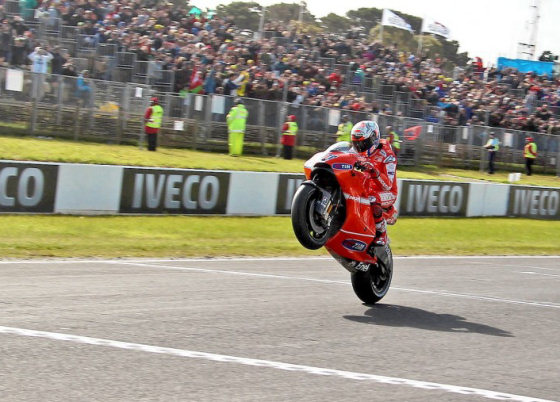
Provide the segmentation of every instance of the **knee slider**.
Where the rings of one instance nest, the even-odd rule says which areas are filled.
[[[374,205],[373,206],[373,214],[374,218],[381,218],[383,214],[383,210],[381,206],[377,204],[376,204]]]

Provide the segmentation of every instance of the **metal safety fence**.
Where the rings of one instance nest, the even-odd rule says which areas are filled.
[[[164,111],[160,140],[161,145],[227,152],[227,130],[226,117],[233,104],[231,96],[189,94],[185,97],[166,92],[159,92],[146,83],[122,83],[78,77],[34,73],[24,70],[0,68],[0,133],[102,141],[109,143],[143,143],[143,115],[152,95],[158,95]],[[244,102],[248,112],[247,128],[245,136],[246,152],[267,155],[279,155],[282,126],[287,116],[294,115],[299,126],[296,154],[302,158],[324,148],[336,140],[337,127],[343,114],[347,114],[352,122],[369,119],[377,121],[385,137],[389,126],[398,133],[402,142],[399,157],[399,164],[416,165],[430,165],[460,168],[485,169],[488,151],[484,147],[491,132],[500,140],[500,148],[496,160],[498,168],[509,170],[519,170],[524,161],[523,149],[527,135],[534,137],[538,147],[538,157],[535,166],[535,171],[560,173],[560,136],[538,133],[532,133],[482,126],[446,126],[415,118],[381,113],[377,114],[246,98]]]

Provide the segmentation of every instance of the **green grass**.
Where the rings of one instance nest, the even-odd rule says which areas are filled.
[[[224,154],[172,148],[159,147],[157,152],[151,152],[128,145],[115,145],[34,138],[0,137],[0,159],[101,164],[203,169],[264,171],[273,172],[302,172],[304,159],[285,160],[281,158],[258,156],[245,156],[234,158]],[[399,166],[398,177],[405,179],[462,181],[479,180],[507,183],[507,173],[499,172],[492,176],[473,170],[450,169],[433,166],[411,167]],[[550,175],[534,175],[530,177],[523,175],[521,181],[515,184],[560,187],[560,178]]]
[[[294,238],[289,217],[266,217],[256,218],[234,217],[143,216],[121,216],[101,217],[0,215],[0,258],[81,257],[179,257],[327,255],[324,249],[313,251],[306,250]],[[560,222],[500,218],[480,219],[444,219],[400,218],[396,226],[389,229],[395,255],[444,254],[473,255],[487,255],[560,254]],[[280,158],[251,156],[233,158],[223,154],[161,147],[154,153],[132,146],[112,145],[32,138],[0,137],[0,159],[190,168],[282,172],[302,172],[303,160],[286,161]],[[496,182],[507,182],[507,173],[499,173],[492,176],[474,171],[423,166],[418,168],[399,168],[399,178],[453,180],[484,180]],[[524,176],[520,184],[560,187],[560,179],[553,176],[535,175],[528,178]]]
[[[324,249],[310,251],[303,248],[294,237],[289,217],[269,217],[253,218],[241,217],[131,216],[95,217],[0,215],[0,258],[77,257],[205,257],[232,256],[308,256],[327,255]],[[469,219],[446,219],[400,218],[396,225],[389,228],[394,255],[441,255],[445,254],[470,255],[560,255],[560,222],[501,218]]]

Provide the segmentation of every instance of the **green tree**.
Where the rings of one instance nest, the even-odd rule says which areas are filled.
[[[360,8],[356,10],[351,10],[346,13],[347,17],[351,20],[353,24],[359,26],[363,26],[367,33],[381,22],[382,14],[382,10],[375,8]]]
[[[281,2],[267,7],[268,19],[272,20],[279,21],[286,23],[290,23],[290,21],[299,21],[300,9],[301,9],[300,4],[292,3],[285,3]],[[305,3],[304,2],[303,9],[302,19],[304,23],[308,23],[315,22],[316,18],[309,12]]]
[[[326,16],[320,19],[321,23],[324,25],[325,29],[329,32],[344,32],[351,28],[353,22],[348,18],[331,13]]]
[[[411,52],[416,52],[417,48],[417,41],[414,35],[408,31],[393,27],[383,26],[383,32],[382,43],[386,46],[396,45],[398,49]],[[370,30],[369,35],[371,41],[380,41],[381,24]]]
[[[250,29],[254,31],[258,30],[260,17],[259,12],[254,10],[262,8],[257,2],[250,2],[236,1],[229,4],[221,4],[216,7],[217,17],[225,19],[232,19],[236,26],[243,29]]]

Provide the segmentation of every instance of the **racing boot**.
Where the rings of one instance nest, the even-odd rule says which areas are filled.
[[[379,223],[376,223],[376,232],[375,237],[372,244],[375,247],[386,246],[387,242],[386,222],[383,218],[383,221]]]
[[[383,210],[380,204],[373,204],[372,206],[375,225],[376,230],[376,234],[371,246],[373,247],[384,246],[387,244],[386,222],[383,216]]]

